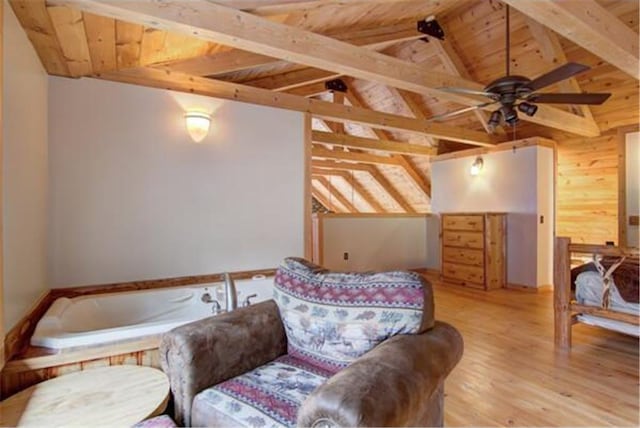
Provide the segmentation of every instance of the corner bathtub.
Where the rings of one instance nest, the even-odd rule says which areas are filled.
[[[224,309],[224,295],[222,282],[188,287],[180,287],[93,295],[70,298],[57,298],[38,323],[30,341],[31,345],[57,349],[62,349],[101,344],[159,334],[193,321],[212,316],[212,304],[202,302],[201,298],[204,293],[208,293],[219,301]],[[273,278],[260,277],[249,280],[235,280],[239,306],[249,294],[258,294],[250,302],[255,303],[271,299],[273,292]]]

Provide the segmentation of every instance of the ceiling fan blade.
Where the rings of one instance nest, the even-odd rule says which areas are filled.
[[[495,104],[498,102],[487,102],[489,103],[484,103],[477,105],[464,108],[450,112],[434,116],[427,119],[427,122],[437,121],[446,118],[458,115],[467,112],[479,109],[485,107],[489,105]]]
[[[603,103],[612,95],[609,93],[543,93],[541,94],[533,94],[527,98],[527,100],[536,103],[565,104],[574,104],[572,105],[585,104],[598,105]]]
[[[534,91],[538,90],[573,76],[591,68],[581,64],[570,62],[538,77],[530,82],[527,87]]]
[[[496,95],[495,94],[488,92],[478,90],[474,90],[465,88],[447,87],[440,87],[436,89],[444,92],[457,93],[458,93],[474,95],[477,95],[489,97],[493,97]]]

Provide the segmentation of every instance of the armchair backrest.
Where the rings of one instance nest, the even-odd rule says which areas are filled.
[[[433,296],[431,286],[421,275],[406,271],[397,271],[374,273],[338,273],[329,271],[300,258],[286,258],[278,269],[275,278],[274,298],[279,308],[288,341],[288,354],[307,361],[332,372],[336,372],[380,343],[396,334],[417,334],[432,328],[434,324]]]

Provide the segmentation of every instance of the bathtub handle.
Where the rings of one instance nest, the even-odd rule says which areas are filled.
[[[250,299],[253,298],[257,297],[257,294],[250,294],[252,295],[248,295],[244,300],[242,304],[242,307],[246,307],[251,305],[251,303]]]
[[[167,300],[172,303],[177,303],[189,300],[190,299],[193,297],[193,293],[189,293],[189,294],[181,296],[180,296]]]

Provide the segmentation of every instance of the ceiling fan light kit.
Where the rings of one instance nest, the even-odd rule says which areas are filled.
[[[536,104],[546,103],[553,104],[570,104],[574,105],[583,104],[598,105],[603,103],[610,97],[611,93],[537,93],[537,91],[564,80],[590,69],[588,66],[575,63],[568,63],[558,67],[532,80],[524,76],[510,75],[510,57],[509,8],[507,4],[505,13],[506,41],[505,76],[499,78],[490,83],[481,91],[464,88],[442,87],[437,89],[447,92],[486,96],[492,101],[464,108],[443,114],[431,117],[429,121],[439,120],[474,110],[481,109],[493,104],[500,104],[499,108],[492,112],[488,125],[490,129],[494,129],[502,122],[514,127],[518,120],[518,111],[530,116],[534,116],[539,108]]]

